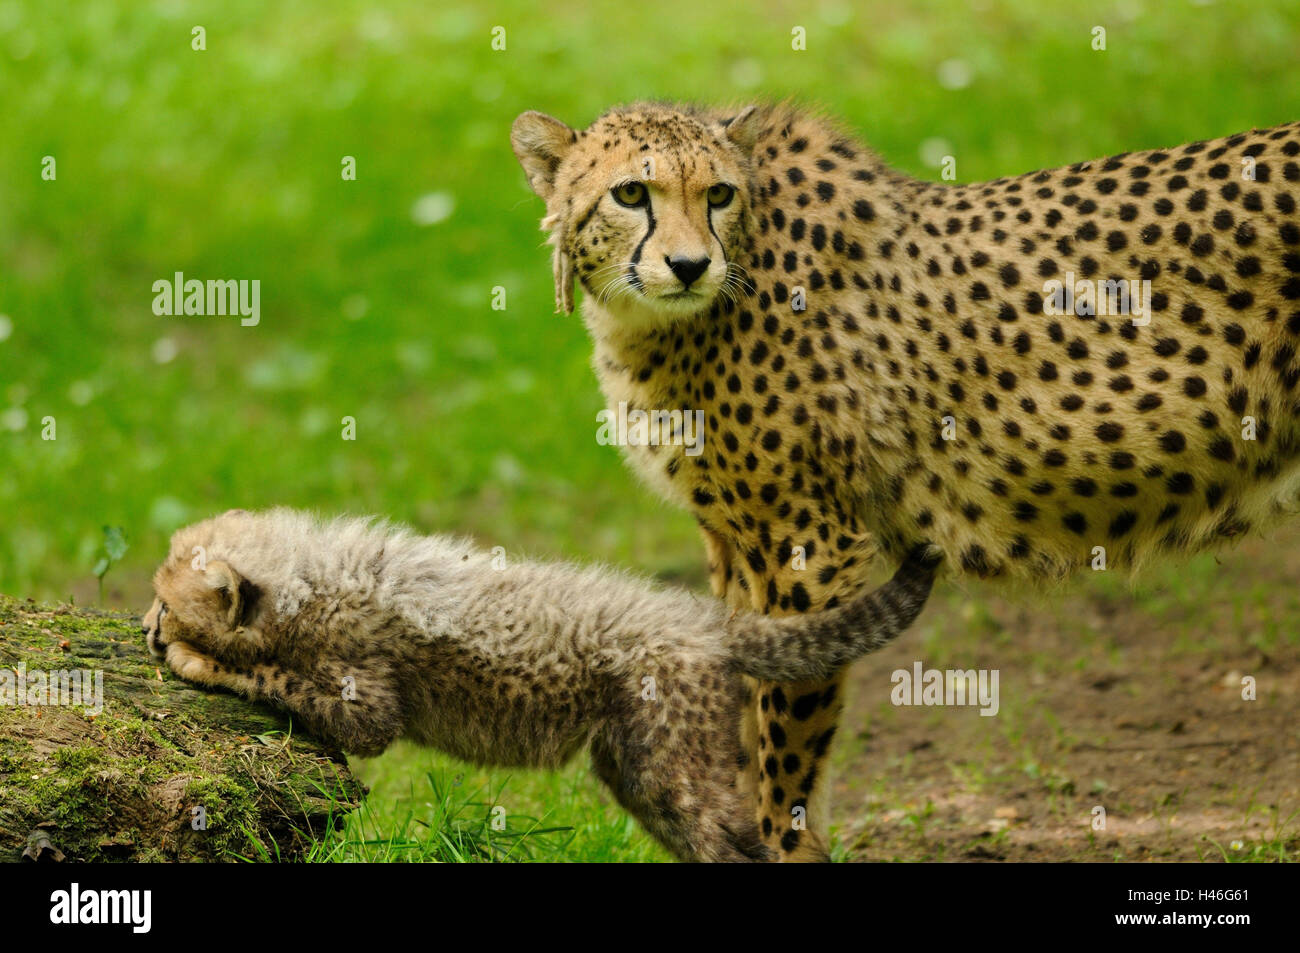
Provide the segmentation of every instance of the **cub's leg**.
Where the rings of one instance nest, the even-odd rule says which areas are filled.
[[[166,662],[171,670],[186,681],[241,693],[252,699],[276,702],[301,719],[312,733],[321,735],[349,753],[367,756],[379,754],[400,734],[402,723],[399,705],[383,674],[365,666],[321,665],[307,677],[273,664],[258,664],[244,668],[233,667],[204,654],[188,643],[176,641],[167,645]]]
[[[621,806],[677,858],[686,862],[747,862],[773,860],[775,855],[762,843],[755,821],[753,799],[738,792],[734,784],[734,769],[718,753],[734,749],[735,736],[725,741],[717,737],[716,724],[725,723],[725,715],[702,719],[696,711],[686,720],[671,715],[666,721],[675,727],[676,737],[665,743],[663,728],[647,731],[644,726],[621,726],[611,731],[599,731],[591,738],[590,751],[594,773],[606,784]]]
[[[734,549],[725,537],[701,525],[701,534],[705,545],[711,592],[735,611],[750,611],[751,599],[742,582],[743,577],[735,561]],[[754,756],[758,748],[758,713],[754,703],[759,682],[748,676],[743,676],[744,691],[740,708],[741,720],[740,724],[741,754],[737,769],[736,788],[740,795],[755,803],[758,791],[758,763]]]

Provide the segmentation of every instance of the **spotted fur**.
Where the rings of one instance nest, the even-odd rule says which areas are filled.
[[[671,446],[629,446],[629,462],[654,488],[692,511],[703,528],[715,589],[734,603],[777,614],[830,608],[866,587],[866,568],[879,550],[892,562],[918,539],[934,539],[955,573],[1014,581],[1060,580],[1103,556],[1108,568],[1130,569],[1159,554],[1200,551],[1267,524],[1291,505],[1300,481],[1297,382],[1300,378],[1300,123],[962,186],[921,181],[892,170],[833,122],[788,105],[735,111],[640,103],[612,111],[581,132],[533,112],[517,119],[512,142],[535,191],[545,199],[561,309],[571,308],[574,276],[587,292],[582,313],[595,345],[595,367],[610,405],[705,411],[708,442],[698,458]],[[761,688],[750,728],[761,825],[770,843],[792,859],[824,857],[824,753],[835,729],[840,694],[832,683]],[[1047,283],[1070,274],[1085,280],[1150,280],[1149,324],[1125,314],[1048,314]],[[709,273],[688,288],[663,264],[680,253],[711,258]],[[645,210],[620,208],[610,197],[611,182],[643,180],[651,197]],[[718,182],[736,186],[733,206],[714,211],[704,196]],[[790,828],[791,808],[811,804],[815,821],[806,833]]]
[[[492,557],[459,540],[420,536],[353,518],[320,523],[308,514],[278,510],[258,514],[236,511],[179,531],[154,581],[157,600],[142,624],[150,647],[182,678],[282,703],[310,730],[357,754],[376,755],[401,736],[479,763],[555,768],[589,745],[596,772],[626,809],[676,856],[688,860],[767,859],[750,802],[736,787],[736,767],[744,757],[739,730],[746,689],[742,673],[768,678],[823,678],[852,658],[879,647],[907,627],[926,601],[937,561],[920,546],[890,583],[833,613],[787,620],[727,612],[720,602],[657,588],[609,571],[515,561],[494,567]]]

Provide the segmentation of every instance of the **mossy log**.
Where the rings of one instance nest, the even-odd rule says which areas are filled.
[[[292,731],[287,717],[232,695],[199,690],[174,677],[147,652],[137,617],[64,606],[44,606],[0,596],[0,860],[129,861],[201,861],[249,859],[294,859],[360,803],[366,789],[351,775],[342,754],[309,735]],[[62,677],[73,670],[86,675],[80,706],[65,703],[79,680]],[[102,710],[96,712],[95,681],[102,685]]]

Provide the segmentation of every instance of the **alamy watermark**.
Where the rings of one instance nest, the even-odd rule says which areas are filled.
[[[97,715],[103,711],[103,670],[76,669],[49,671],[28,671],[24,662],[15,668],[0,669],[0,706],[29,707],[59,707],[82,706],[88,714]]]
[[[639,446],[684,446],[686,455],[692,457],[699,456],[703,448],[705,424],[703,410],[656,410],[628,409],[627,401],[620,401],[616,410],[606,409],[597,413],[596,418],[599,425],[596,436],[597,442],[602,445]]]
[[[1043,313],[1049,315],[1103,316],[1114,315],[1132,316],[1133,325],[1144,326],[1150,323],[1151,280],[1091,279],[1076,279],[1073,271],[1067,271],[1063,279],[1048,279],[1043,286]]]
[[[891,702],[897,706],[980,706],[980,716],[995,716],[999,710],[999,670],[951,670],[925,669],[921,661],[915,661],[912,670],[897,669],[892,674]]]
[[[160,316],[212,316],[241,315],[241,326],[257,326],[260,321],[260,279],[209,279],[205,282],[198,279],[185,279],[183,272],[176,272],[171,280],[158,278],[153,284],[153,314]]]
[[[149,933],[151,928],[152,893],[150,889],[114,890],[81,889],[79,882],[73,882],[68,890],[56,890],[50,894],[51,909],[49,916],[51,924],[62,925],[95,924],[100,925],[129,925],[136,934]]]

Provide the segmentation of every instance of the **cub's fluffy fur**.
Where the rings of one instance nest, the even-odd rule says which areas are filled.
[[[596,773],[645,828],[681,859],[736,860],[765,858],[751,805],[735,789],[744,675],[784,681],[822,678],[853,658],[881,646],[909,625],[928,598],[936,560],[919,548],[886,586],[833,610],[784,620],[746,614],[731,619],[719,602],[664,590],[607,570],[522,562],[493,566],[493,557],[458,539],[430,537],[352,517],[323,522],[300,512],[280,509],[262,513],[235,511],[178,531],[154,580],[156,601],[143,623],[150,647],[185,679],[284,704],[305,726],[351,752],[373,756],[401,736],[483,764],[554,767],[588,744]]]

